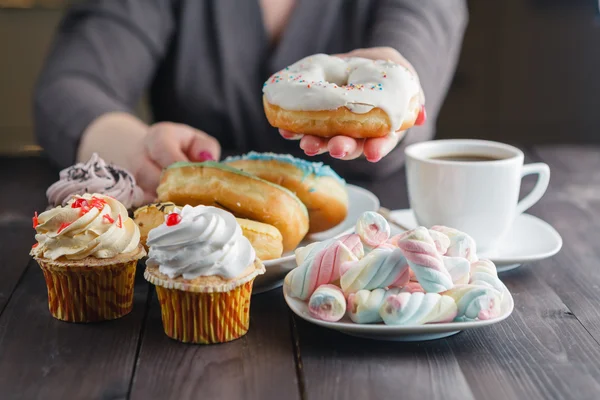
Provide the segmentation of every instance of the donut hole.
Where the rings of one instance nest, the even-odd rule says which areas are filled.
[[[339,86],[346,86],[348,83],[349,73],[344,70],[338,71],[332,69],[330,70],[324,70],[324,81]]]

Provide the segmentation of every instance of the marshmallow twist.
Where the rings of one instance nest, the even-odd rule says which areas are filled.
[[[470,278],[469,283],[473,285],[485,286],[493,288],[503,294],[506,289],[502,281],[498,278],[496,266],[492,261],[485,259],[480,259],[470,265]]]
[[[387,290],[382,288],[378,288],[371,291],[362,289],[355,293],[351,293],[348,297],[347,304],[347,313],[353,322],[363,324],[377,323],[382,321],[379,311],[385,299],[389,296],[399,293],[399,289],[395,288]]]
[[[342,289],[346,294],[353,293],[363,289],[370,290],[378,288],[397,287],[404,286],[409,280],[409,266],[405,258],[400,249],[376,248],[366,255],[363,259],[349,263],[345,263],[342,267],[340,282]]]
[[[298,266],[286,278],[286,282],[289,286],[291,295],[302,300],[307,300],[320,285],[332,283],[340,278],[340,267],[344,262],[355,261],[358,259],[343,242],[339,240],[324,248],[317,246],[309,246],[296,250],[296,259]]]
[[[457,314],[457,306],[453,298],[435,293],[419,293],[421,292],[409,293],[403,292],[397,294],[388,296],[384,301],[380,309],[380,315],[385,323],[389,325],[420,325],[432,323],[451,322]]]
[[[340,288],[336,286],[327,284],[318,287],[311,296],[308,305],[310,315],[318,319],[333,322],[338,321],[346,314],[346,300]]]
[[[436,250],[442,255],[446,254],[447,250],[451,243],[450,239],[443,233],[438,231],[430,230],[429,229],[429,233],[436,246]],[[407,231],[402,233],[395,235],[389,238],[385,243],[398,247],[399,240],[401,240],[411,233],[413,231]]]
[[[434,226],[430,229],[444,234],[449,238],[450,242],[446,252],[441,254],[452,257],[461,257],[466,258],[470,263],[478,260],[476,249],[476,243],[472,237],[465,233],[456,229],[443,226]]]
[[[391,230],[389,224],[385,218],[378,213],[369,211],[370,212],[364,212],[358,220],[355,227],[356,234],[358,234],[364,243],[366,245],[372,248],[376,247],[385,242],[390,236]]]
[[[421,285],[417,282],[413,281],[410,281],[404,286],[400,289],[400,292],[413,293],[418,292],[425,293],[425,291]]]
[[[467,284],[468,285],[458,285],[442,294],[450,297],[454,299],[456,303],[458,312],[454,321],[461,322],[492,319],[499,316],[501,311],[501,292],[490,287]]]
[[[465,284],[469,283],[471,267],[471,265],[467,259],[460,257],[451,257],[443,256],[442,259],[447,270],[452,278],[453,284]]]
[[[338,238],[334,238],[319,242],[315,242],[303,247],[296,249],[295,255],[298,266],[307,258],[312,258],[320,251],[332,246],[337,242],[341,242],[343,244],[359,259],[364,256],[364,247],[360,238],[357,234],[349,234]]]
[[[418,281],[426,292],[435,293],[440,293],[453,287],[454,285],[452,278],[445,266],[441,255],[437,251],[435,243],[430,234],[428,228],[420,227],[411,231],[403,238],[398,243],[399,248],[401,249]]]

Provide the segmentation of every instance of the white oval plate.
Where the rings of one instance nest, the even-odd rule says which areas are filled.
[[[563,243],[561,236],[551,225],[537,217],[524,213],[516,217],[512,227],[506,236],[499,245],[496,251],[489,253],[482,253],[478,254],[481,258],[485,258],[489,259],[496,264],[498,272],[504,272],[515,268],[524,263],[538,261],[551,257],[560,251]],[[416,227],[417,223],[411,209],[397,210],[390,213],[391,218],[409,229]]]
[[[302,242],[299,247],[301,247],[316,241],[321,241],[353,232],[356,222],[362,213],[369,211],[377,211],[380,206],[380,201],[372,192],[357,186],[348,184],[346,187],[349,199],[349,205],[348,214],[344,221],[337,226],[329,230],[311,235]],[[296,265],[293,252],[291,252],[278,259],[265,261],[266,272],[255,279],[253,291],[254,294],[262,293],[279,287],[283,284],[283,280],[286,274],[297,266]]]
[[[329,322],[317,319],[313,317],[309,314],[307,303],[293,297],[289,295],[289,288],[285,283],[283,289],[285,301],[293,312],[301,318],[311,323],[346,334],[359,337],[377,340],[396,341],[422,341],[438,339],[453,335],[463,330],[483,327],[501,322],[511,314],[514,308],[514,301],[509,291],[505,291],[501,308],[502,314],[498,317],[493,319],[487,320],[467,322],[456,322],[422,325],[396,326],[381,324],[359,324],[352,322],[348,316],[337,322]]]

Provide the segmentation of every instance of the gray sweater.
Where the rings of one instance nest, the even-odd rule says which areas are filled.
[[[399,169],[403,163],[403,148],[407,143],[433,138],[435,121],[454,72],[467,19],[466,0],[299,0],[277,47],[271,48],[263,23],[258,0],[97,0],[71,7],[62,23],[38,82],[35,95],[35,123],[38,140],[53,161],[62,167],[74,163],[80,138],[87,125],[104,113],[119,111],[132,113],[143,94],[148,92],[155,121],[170,121],[188,124],[217,138],[226,154],[245,152],[249,150],[283,152],[299,155],[298,142],[285,141],[268,123],[262,109],[262,83],[273,73],[305,56],[317,53],[343,53],[356,48],[383,46],[393,46],[410,61],[419,73],[427,101],[428,122],[422,127],[412,129],[403,143],[379,163],[371,164],[365,160],[341,161],[322,156],[324,160],[346,177],[364,178],[385,176]]]

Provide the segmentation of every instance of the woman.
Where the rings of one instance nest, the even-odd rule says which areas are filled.
[[[53,160],[62,166],[89,159],[93,152],[133,172],[149,199],[154,197],[161,169],[174,161],[218,159],[222,152],[269,151],[297,154],[301,148],[308,157],[328,152],[335,159],[327,161],[344,176],[379,177],[398,170],[402,164],[402,149],[396,145],[403,134],[363,142],[345,137],[325,139],[282,132],[283,141],[265,119],[261,101],[261,84],[273,73],[308,55],[317,53],[342,54],[378,59],[388,59],[406,65],[420,78],[427,101],[428,123],[414,131],[406,142],[431,139],[435,120],[454,70],[467,18],[465,0],[102,0],[78,4],[69,11],[60,28],[36,89],[35,100],[36,133],[40,142]],[[156,123],[148,126],[134,115],[134,107],[147,90]]]

